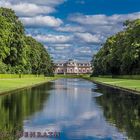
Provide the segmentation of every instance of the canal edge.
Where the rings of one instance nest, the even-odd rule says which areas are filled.
[[[115,89],[116,89],[127,92],[134,94],[140,95],[140,91],[129,89],[117,86],[104,83],[100,82],[99,82],[95,80],[89,79],[91,78],[82,77],[82,79],[84,79],[99,85],[101,85]]]
[[[57,80],[58,78],[54,79],[48,81],[44,81],[36,84],[34,84],[27,86],[22,87],[13,89],[12,90],[8,90],[3,92],[0,92],[0,96],[5,95],[12,94],[12,92],[22,91],[23,90],[35,87],[43,84],[48,83],[54,80]]]

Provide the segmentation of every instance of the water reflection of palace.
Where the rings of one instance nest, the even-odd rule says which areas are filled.
[[[70,59],[70,60],[65,62],[55,63],[55,74],[91,74],[92,72],[92,67],[90,62],[80,62],[80,63]]]

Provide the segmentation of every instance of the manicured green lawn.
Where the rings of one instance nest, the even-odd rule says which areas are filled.
[[[47,78],[43,77],[38,77],[40,78],[20,78],[4,79],[0,79],[0,93],[3,93],[4,92],[13,90],[22,88],[35,85],[38,84],[50,81],[56,79],[55,77],[45,77]]]
[[[136,90],[140,91],[140,80],[135,80],[125,79],[121,79],[107,78],[99,78],[95,77],[97,78],[92,78],[96,81],[103,82],[103,83],[117,86],[126,88],[134,90]]]
[[[0,79],[0,94],[4,92],[10,91],[13,90],[22,88],[32,86],[38,84],[44,83],[49,81],[61,78],[81,78],[81,76],[66,76],[62,75],[64,76],[59,75],[61,76],[49,77],[45,77],[29,78],[18,78]],[[96,77],[82,76],[83,78],[88,79],[93,81],[102,82],[102,83],[111,85],[125,88],[135,90],[140,91],[140,80],[121,79],[117,78],[104,78]]]
[[[128,79],[124,79],[110,78],[106,78],[92,77],[93,78],[88,78],[89,80],[93,80],[98,82],[102,82],[103,83],[112,85],[121,87],[134,90],[140,91],[140,80],[134,80]]]

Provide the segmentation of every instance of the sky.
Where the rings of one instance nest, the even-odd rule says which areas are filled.
[[[54,61],[62,61],[70,59],[74,59],[80,61],[90,61],[93,55],[95,55],[105,42],[108,37],[124,29],[123,22],[126,20],[132,20],[140,18],[140,0],[0,0],[0,6],[13,9],[19,17],[22,22],[25,26],[26,35],[30,36],[43,43],[46,48],[50,54]]]

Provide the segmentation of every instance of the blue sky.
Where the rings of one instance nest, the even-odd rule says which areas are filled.
[[[97,53],[101,46],[109,36],[118,32],[123,29],[123,22],[128,19],[132,20],[140,18],[140,0],[21,0],[0,0],[0,6],[10,8],[14,10],[21,20],[25,26],[26,30],[26,34],[33,37],[44,44],[55,61],[67,60],[72,58],[81,61],[90,61],[93,55]]]

